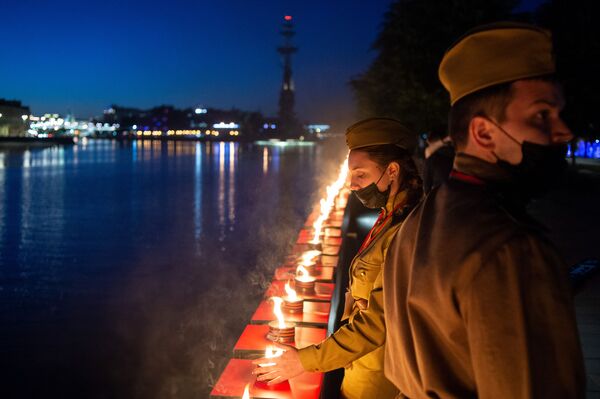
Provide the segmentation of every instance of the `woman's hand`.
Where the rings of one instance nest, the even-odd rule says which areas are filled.
[[[253,370],[253,374],[257,375],[257,381],[268,381],[267,385],[272,385],[283,382],[287,380],[295,377],[301,374],[305,371],[302,365],[296,348],[292,346],[274,343],[276,347],[285,351],[281,356],[273,358],[261,358],[253,361],[254,365],[267,364],[269,365],[264,367],[258,366]]]

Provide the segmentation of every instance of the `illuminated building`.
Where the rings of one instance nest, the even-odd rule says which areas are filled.
[[[30,111],[29,107],[23,106],[20,101],[13,100],[11,101],[0,99],[0,136],[24,137],[27,133]]]

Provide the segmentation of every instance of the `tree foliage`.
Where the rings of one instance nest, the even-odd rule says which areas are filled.
[[[373,46],[377,56],[368,69],[350,82],[354,92],[360,117],[389,116],[397,118],[418,132],[426,132],[445,128],[449,106],[448,95],[438,79],[437,69],[445,51],[454,41],[471,28],[486,23],[505,20],[534,22],[551,30],[554,38],[559,79],[563,82],[567,104],[565,111],[566,120],[578,136],[596,137],[600,136],[600,76],[596,60],[600,59],[600,24],[596,20],[600,14],[600,2],[596,0],[547,0],[532,14],[525,13],[517,14],[513,12],[519,0],[395,0],[385,15],[381,30]]]
[[[377,54],[368,70],[350,82],[356,97],[360,117],[376,116],[388,116],[397,118],[410,127],[420,132],[443,128],[446,123],[449,106],[449,97],[438,79],[437,69],[445,50],[459,37],[468,30],[478,25],[503,20],[524,20],[526,16],[513,14],[513,10],[518,4],[519,0],[396,0],[391,5],[384,18],[382,27],[373,47]]]

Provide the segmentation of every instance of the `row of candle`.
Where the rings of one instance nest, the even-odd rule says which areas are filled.
[[[323,233],[323,225],[330,217],[334,210],[344,210],[347,200],[347,193],[340,194],[347,180],[347,158],[340,168],[339,176],[333,184],[327,187],[327,196],[320,201],[321,211],[313,225],[314,235],[309,244],[312,249],[302,253],[299,258],[295,258],[296,270],[294,278],[294,290],[288,281],[285,285],[286,295],[282,297],[272,297],[273,307],[273,312],[276,318],[268,324],[269,328],[267,338],[275,342],[286,343],[293,343],[295,339],[295,323],[285,321],[283,312],[294,313],[303,313],[304,298],[297,294],[314,294],[316,279],[313,275],[316,270],[316,266],[322,253],[321,249],[325,249],[322,244],[326,237],[340,237],[340,229],[326,229]],[[265,358],[275,358],[280,356],[285,352],[270,345],[265,349]],[[250,399],[248,383],[244,392],[243,399]],[[262,367],[272,366],[273,363],[258,364]]]
[[[267,338],[274,341],[285,343],[290,343],[295,341],[295,324],[290,322],[285,321],[282,309],[290,313],[301,313],[303,310],[303,305],[304,299],[298,295],[297,291],[291,287],[289,282],[285,284],[286,297],[272,297],[273,307],[273,312],[277,319],[269,323],[269,331]],[[296,267],[295,288],[303,294],[309,294],[314,293],[314,289],[316,278],[312,276],[309,270],[314,271],[317,263],[317,259],[322,253],[317,250],[309,250],[302,254]]]

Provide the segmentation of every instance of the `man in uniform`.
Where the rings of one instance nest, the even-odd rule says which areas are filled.
[[[505,23],[483,26],[468,32],[445,53],[439,69],[439,77],[451,96],[450,133],[458,152],[449,181],[437,188],[409,215],[390,247],[384,269],[383,284],[386,333],[385,373],[407,398],[581,398],[585,391],[585,375],[566,266],[553,245],[545,239],[543,227],[528,216],[525,207],[531,197],[542,194],[566,167],[564,145],[573,136],[559,115],[564,104],[560,87],[552,77],[555,71],[550,33],[530,25]]]

